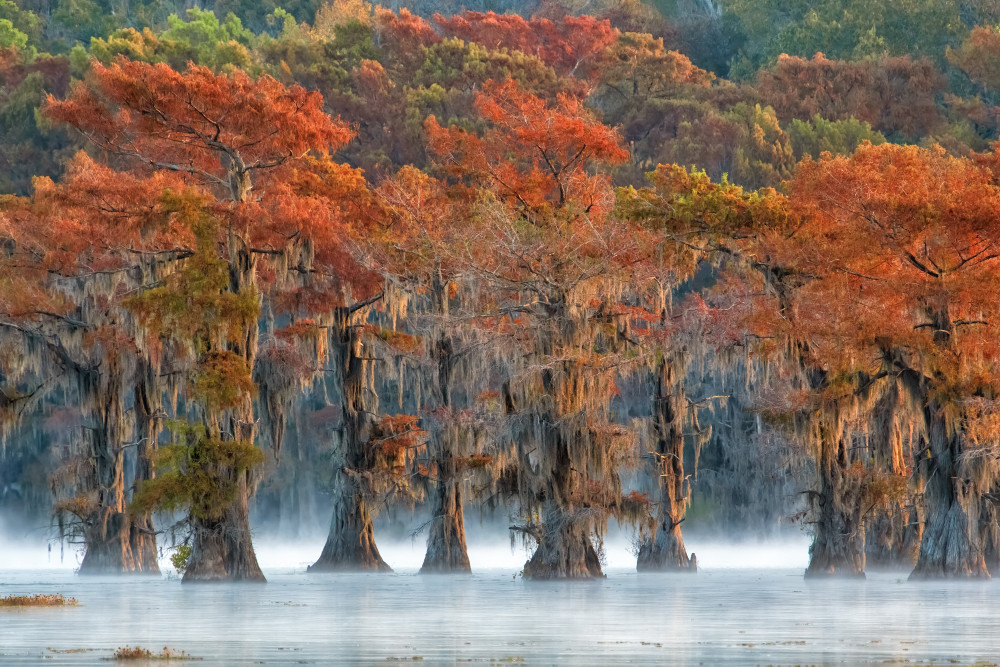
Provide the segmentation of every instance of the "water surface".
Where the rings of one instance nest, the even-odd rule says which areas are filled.
[[[300,565],[280,567],[274,561],[289,557],[281,549],[261,550],[268,585],[184,585],[169,577],[131,579],[78,577],[70,568],[0,570],[0,594],[62,593],[80,600],[76,608],[0,610],[0,664],[103,665],[118,646],[137,645],[157,651],[166,646],[204,659],[204,664],[266,664],[387,663],[420,660],[425,664],[467,664],[522,661],[527,664],[612,665],[629,663],[691,665],[908,664],[1000,662],[1000,590],[995,583],[906,583],[904,574],[872,573],[866,581],[804,582],[801,566],[769,568],[740,567],[740,563],[771,562],[757,550],[705,547],[698,556],[705,569],[696,576],[638,574],[625,566],[631,556],[612,556],[607,579],[594,582],[526,582],[515,575],[524,553],[514,554],[471,576],[416,576],[420,547],[413,547],[413,554],[393,553],[405,566],[393,574],[306,574]]]

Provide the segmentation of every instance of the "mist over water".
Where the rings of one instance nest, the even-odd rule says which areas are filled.
[[[905,573],[870,573],[867,580],[804,581],[802,575],[808,559],[808,536],[799,533],[783,540],[728,542],[692,531],[685,543],[699,557],[700,574],[636,574],[631,532],[612,528],[604,540],[607,579],[581,582],[528,582],[517,576],[531,552],[518,544],[513,550],[500,521],[469,526],[469,551],[474,570],[472,576],[419,576],[427,534],[384,526],[378,547],[395,573],[307,574],[304,569],[318,557],[325,535],[290,541],[262,530],[256,537],[258,558],[270,582],[266,585],[213,584],[181,585],[164,552],[161,577],[80,577],[73,572],[81,556],[69,547],[61,564],[57,542],[49,556],[46,531],[13,529],[5,523],[0,534],[0,595],[61,593],[79,599],[79,607],[0,609],[0,664],[105,665],[118,646],[140,646],[156,652],[166,646],[204,660],[203,664],[381,664],[418,659],[423,664],[472,664],[505,661],[533,664],[602,665],[632,664],[713,665],[971,664],[997,661],[1000,627],[998,587],[993,582],[907,583]]]
[[[723,540],[716,536],[695,536],[684,539],[689,551],[697,555],[700,570],[732,569],[798,569],[803,572],[808,564],[809,537],[803,534],[793,537],[759,541],[747,539],[736,542]],[[519,572],[531,555],[532,549],[516,542],[512,548],[509,537],[498,530],[489,529],[484,531],[470,531],[467,550],[474,571],[497,570]],[[258,559],[263,570],[299,571],[312,564],[319,555],[325,536],[293,542],[275,537],[263,536],[254,541]],[[399,573],[417,572],[422,564],[426,548],[426,534],[422,533],[413,538],[405,537],[384,538],[375,533],[379,550],[385,561]],[[632,536],[626,531],[614,530],[604,538],[604,567],[610,570],[635,570],[636,558]]]

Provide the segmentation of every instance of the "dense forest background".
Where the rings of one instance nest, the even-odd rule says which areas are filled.
[[[1000,132],[1000,4],[986,0],[600,0],[368,2],[0,0],[0,219],[1,517],[17,531],[46,524],[87,550],[83,571],[150,571],[158,548],[191,547],[188,577],[259,579],[249,529],[305,540],[330,529],[315,568],[387,569],[375,545],[375,525],[430,531],[426,570],[466,570],[464,514],[498,523],[537,548],[525,576],[592,576],[600,573],[600,538],[610,519],[634,528],[640,569],[689,569],[680,526],[740,539],[808,529],[815,534],[810,573],[858,575],[873,564],[906,567],[928,576],[986,576],[1000,566],[996,455],[995,273],[1000,227],[995,143]]]

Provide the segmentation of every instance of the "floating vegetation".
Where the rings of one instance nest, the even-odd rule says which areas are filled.
[[[67,606],[76,606],[80,603],[74,598],[66,598],[62,594],[46,595],[37,594],[39,595],[24,595],[20,596],[12,595],[4,597],[0,597],[0,607],[44,607]]]
[[[111,659],[116,661],[139,660],[152,660],[197,661],[202,659],[190,655],[183,651],[179,651],[173,650],[164,646],[161,653],[154,653],[148,649],[140,647],[135,647],[125,646],[117,649]]]

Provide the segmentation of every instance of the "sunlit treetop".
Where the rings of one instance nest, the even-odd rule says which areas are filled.
[[[434,21],[444,34],[480,43],[491,48],[506,48],[537,56],[563,76],[574,75],[586,79],[594,73],[601,55],[617,39],[618,33],[607,20],[600,20],[588,15],[575,16],[567,15],[556,20],[536,17],[525,19],[515,14],[480,13],[471,11],[447,17],[435,14]]]
[[[940,148],[865,144],[850,157],[825,155],[817,161],[804,161],[791,184],[791,203],[802,222],[792,235],[775,239],[773,250],[783,263],[811,276],[798,291],[795,315],[796,326],[812,340],[816,355],[833,368],[874,372],[880,357],[901,352],[907,364],[935,382],[939,391],[965,395],[988,390],[994,393],[1000,382],[994,371],[999,354],[1000,312],[995,294],[1000,287],[1000,225],[996,213],[1000,204],[1000,191],[990,171],[968,159],[949,156]]]
[[[349,226],[365,219],[354,215],[367,190],[361,172],[332,161],[329,154],[354,136],[349,126],[323,113],[321,96],[297,86],[288,87],[265,75],[255,80],[238,70],[224,75],[191,64],[183,74],[164,64],[137,63],[119,57],[110,67],[95,63],[89,79],[76,85],[67,101],[48,100],[45,111],[54,119],[72,124],[110,156],[110,167],[88,166],[84,156],[62,189],[81,211],[86,208],[95,231],[117,226],[120,233],[103,236],[105,243],[160,249],[177,246],[184,234],[170,235],[169,216],[158,215],[157,207],[163,187],[195,186],[210,194],[210,205],[227,223],[219,228],[229,246],[234,238],[251,253],[275,258],[261,269],[280,278],[289,271],[343,284],[364,273],[346,250]],[[111,186],[116,180],[127,185],[116,192]],[[147,234],[159,223],[160,236]],[[115,215],[101,215],[109,206]]]
[[[271,170],[306,156],[310,151],[325,153],[347,142],[354,135],[345,124],[332,120],[322,110],[322,97],[297,86],[287,87],[266,75],[255,80],[239,70],[222,76],[192,63],[183,74],[164,64],[150,64],[119,58],[109,66],[94,62],[91,77],[75,86],[68,100],[47,99],[46,112],[55,120],[74,125],[101,149],[151,168],[181,172],[214,189],[220,197],[240,202],[250,199],[252,187],[265,183]]]
[[[594,173],[591,168],[625,162],[629,155],[616,131],[598,122],[579,100],[569,95],[559,95],[556,103],[550,105],[540,98],[526,93],[513,81],[490,85],[477,98],[476,107],[490,127],[481,137],[457,128],[443,128],[432,115],[426,123],[431,148],[445,167],[493,190],[499,198],[519,208],[524,215],[543,217],[571,205],[594,215],[605,213],[613,203],[604,196],[608,193],[606,175]]]

